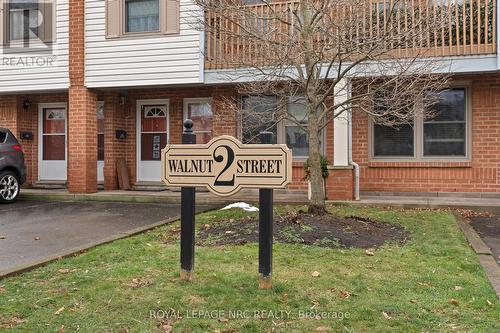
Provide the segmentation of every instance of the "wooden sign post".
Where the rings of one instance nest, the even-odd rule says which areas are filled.
[[[264,288],[271,288],[273,227],[273,188],[285,188],[292,179],[292,154],[285,144],[273,144],[273,133],[265,132],[260,133],[261,144],[243,144],[235,138],[230,136],[221,136],[214,138],[206,144],[195,144],[196,137],[192,130],[193,122],[189,119],[184,122],[184,131],[181,145],[167,145],[162,151],[161,159],[162,163],[162,180],[169,186],[181,186],[181,280],[191,280],[194,266],[195,206],[195,186],[205,186],[213,193],[219,196],[229,196],[244,188],[254,188],[259,189],[259,272],[260,276],[259,287]]]

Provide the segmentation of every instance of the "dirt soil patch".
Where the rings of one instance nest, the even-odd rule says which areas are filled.
[[[301,212],[299,213],[290,213],[283,217],[278,217],[274,224],[274,238],[276,242],[313,245],[325,247],[347,247],[370,248],[378,247],[387,242],[394,242],[403,245],[409,238],[409,234],[402,226],[358,217],[340,217],[331,215],[315,216]],[[219,221],[210,224],[204,224],[199,232],[197,237],[199,245],[222,245],[231,244],[235,245],[258,241],[258,219],[248,217],[237,220]]]

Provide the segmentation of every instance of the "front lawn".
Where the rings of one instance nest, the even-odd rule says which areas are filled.
[[[499,332],[500,305],[475,255],[469,247],[450,213],[445,211],[398,210],[336,206],[328,208],[334,215],[347,217],[357,216],[400,225],[410,234],[405,244],[391,242],[374,249],[352,248],[283,243],[274,243],[273,290],[258,290],[258,246],[254,243],[222,245],[217,241],[196,247],[195,280],[189,284],[178,280],[179,263],[178,223],[92,249],[85,253],[58,261],[21,275],[0,280],[0,331],[25,332],[315,332]],[[197,216],[197,226],[208,229],[222,221],[237,220],[257,214],[231,210],[205,213]],[[284,214],[298,207],[277,207],[277,215]]]

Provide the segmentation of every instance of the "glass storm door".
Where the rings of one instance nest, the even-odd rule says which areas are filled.
[[[168,103],[162,104],[145,103],[139,105],[138,112],[139,124],[140,124],[138,140],[138,181],[157,182],[161,182],[161,151],[167,143],[168,137]]]
[[[67,109],[65,105],[50,105],[45,106],[41,105],[39,111],[40,129],[39,166],[39,180],[52,180],[63,181],[67,180],[67,151],[66,147]]]

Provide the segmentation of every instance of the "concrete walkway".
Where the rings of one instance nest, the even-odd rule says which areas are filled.
[[[168,190],[162,191],[125,191],[121,190],[111,191],[100,191],[96,193],[88,194],[70,194],[67,190],[53,189],[22,189],[20,196],[21,199],[34,200],[64,200],[83,201],[132,202],[180,204],[181,192]],[[211,204],[216,203],[220,204],[239,201],[242,201],[255,203],[259,201],[258,190],[242,190],[235,194],[229,197],[219,197],[203,189],[196,192],[196,202],[200,204]],[[274,190],[274,200],[278,203],[283,203],[298,204],[307,202],[307,192],[294,190]]]
[[[451,196],[433,197],[401,196],[362,196],[361,200],[357,201],[335,201],[339,203],[347,203],[357,205],[373,205],[378,206],[383,205],[396,207],[413,208],[456,208],[488,211],[496,214],[500,214],[500,199],[490,198],[479,198],[455,197]]]

